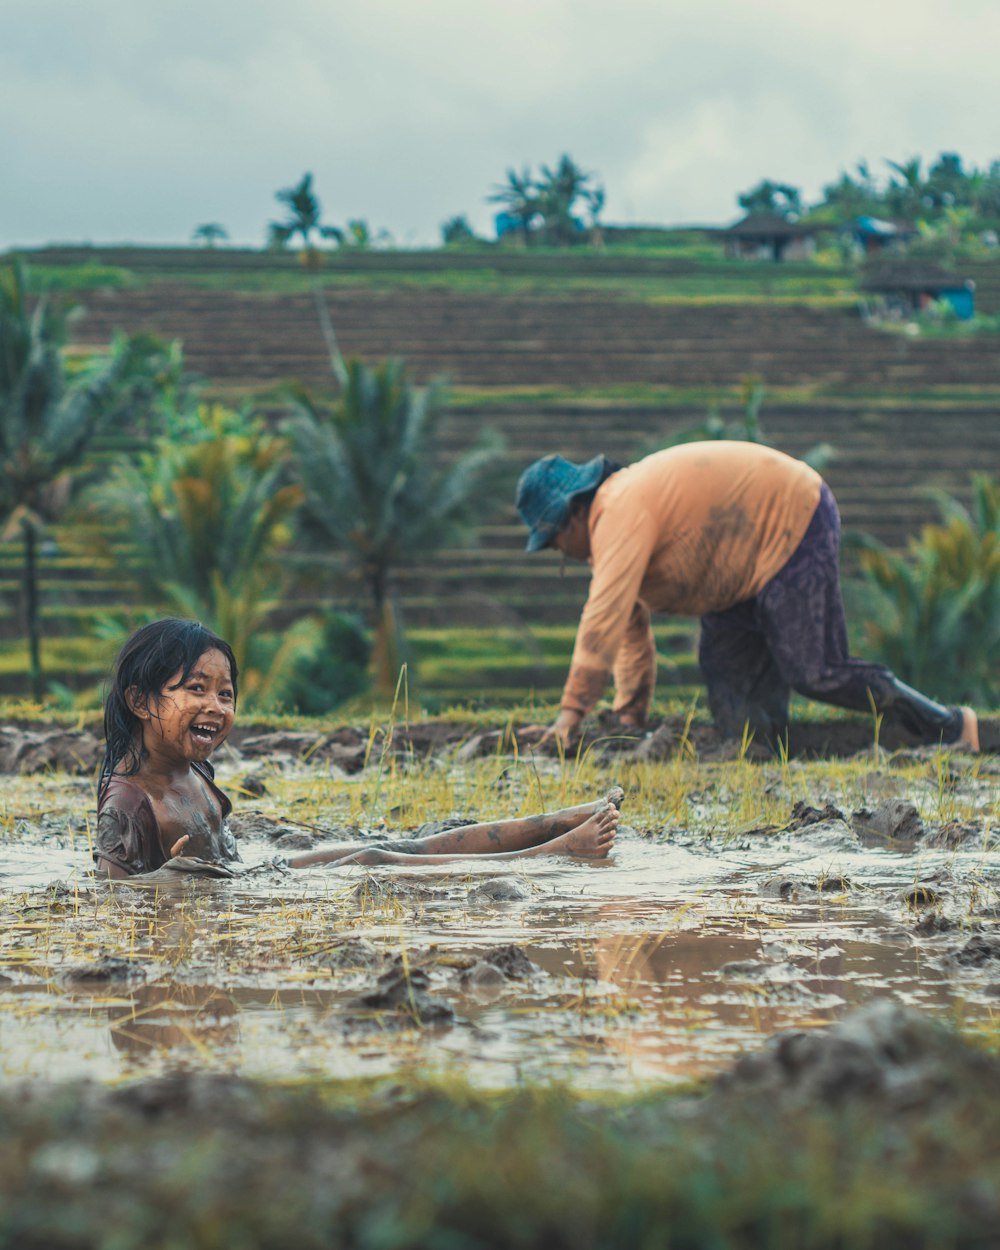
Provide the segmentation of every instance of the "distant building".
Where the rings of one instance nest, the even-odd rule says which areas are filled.
[[[893,319],[906,319],[927,311],[936,303],[942,302],[949,306],[960,320],[969,320],[975,315],[975,282],[935,265],[911,263],[881,266],[868,270],[859,285],[868,298],[865,311],[872,316]]]
[[[912,224],[901,221],[879,219],[871,216],[859,216],[849,229],[855,241],[867,255],[891,253],[900,251],[908,241],[917,236],[918,231]]]
[[[728,228],[716,232],[725,239],[727,255],[734,258],[752,260],[789,261],[810,259],[815,254],[817,233],[830,227],[809,225],[787,219],[777,214],[752,213]]]

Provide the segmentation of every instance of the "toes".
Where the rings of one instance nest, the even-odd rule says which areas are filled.
[[[624,798],[624,788],[615,783],[608,791],[604,801],[620,811]]]

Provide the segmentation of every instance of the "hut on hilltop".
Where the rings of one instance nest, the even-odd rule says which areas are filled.
[[[860,285],[867,298],[864,310],[866,314],[877,319],[903,320],[928,312],[936,305],[946,305],[959,320],[970,320],[975,314],[975,282],[935,265],[911,263],[881,266],[867,270]]]
[[[751,213],[731,226],[717,232],[725,240],[727,256],[740,259],[781,261],[786,260],[808,260],[815,254],[817,234],[827,227],[806,224],[771,213]]]

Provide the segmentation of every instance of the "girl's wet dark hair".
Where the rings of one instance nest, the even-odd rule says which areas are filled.
[[[216,649],[226,657],[229,664],[235,707],[238,671],[234,655],[229,644],[199,622],[186,619],[168,618],[140,627],[123,645],[115,661],[104,702],[104,727],[106,751],[99,779],[99,794],[103,792],[113,774],[129,776],[137,772],[142,762],[142,722],[128,706],[127,693],[131,688],[136,701],[155,701],[173,676],[180,671],[181,676],[175,687],[184,683],[189,677],[197,661],[207,650]]]

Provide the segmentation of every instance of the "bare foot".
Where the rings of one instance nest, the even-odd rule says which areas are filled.
[[[625,795],[624,788],[615,782],[608,791],[604,801],[620,812]]]
[[[619,818],[618,810],[607,803],[603,803],[584,823],[538,848],[542,853],[561,853],[594,858],[605,858],[613,847]]]
[[[980,745],[977,713],[970,707],[963,705],[960,709],[962,716],[962,730],[955,743],[956,746],[964,747],[973,753],[979,753]]]

